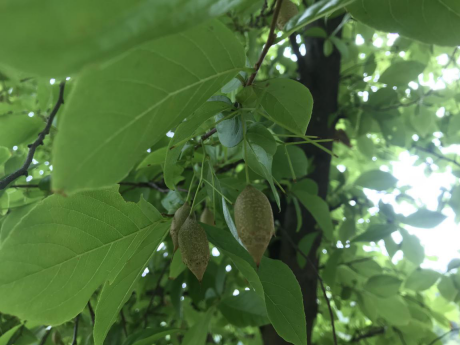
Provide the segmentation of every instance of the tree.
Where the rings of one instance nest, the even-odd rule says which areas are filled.
[[[89,2],[5,0],[0,13],[0,84],[0,323],[0,344],[186,344],[302,345],[319,344],[383,344],[434,345],[459,338],[460,259],[454,257],[443,272],[428,268],[428,256],[417,235],[451,219],[460,222],[459,161],[454,153],[460,138],[459,85],[460,6],[456,1],[336,0],[307,1],[271,0],[177,0]],[[234,202],[248,184],[266,195],[273,212],[275,233],[259,266],[247,251],[234,221]],[[187,229],[204,230],[212,253],[201,282],[182,261],[196,258],[196,248],[185,239],[176,253],[169,232],[174,214],[186,202],[198,216]],[[428,204],[414,195],[411,185],[397,179],[391,169],[402,156],[430,176],[448,176],[434,203]],[[404,215],[394,208],[404,204],[413,212]],[[208,254],[200,253],[200,265]]]

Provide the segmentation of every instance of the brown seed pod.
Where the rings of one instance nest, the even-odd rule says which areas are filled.
[[[274,219],[272,209],[268,199],[264,194],[249,184],[240,194],[237,199],[234,206],[234,213],[236,226],[239,237],[258,266],[274,232]]]
[[[281,5],[280,11],[277,20],[277,25],[280,30],[283,30],[287,22],[296,15],[298,14],[298,6],[289,0],[284,0]]]
[[[213,226],[215,225],[215,220],[213,212],[208,208],[206,207],[203,211],[200,217],[200,222]]]
[[[190,206],[187,201],[178,209],[176,211],[172,220],[170,230],[170,234],[173,242],[174,248],[174,252],[179,248],[178,235],[180,229],[183,224],[189,215],[191,210]]]
[[[181,251],[184,264],[188,267],[197,278],[201,282],[210,258],[210,254],[209,245],[205,231],[197,221],[194,216],[189,216],[180,229],[178,237],[179,244]]]

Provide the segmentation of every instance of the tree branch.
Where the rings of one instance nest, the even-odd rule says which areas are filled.
[[[45,138],[49,133],[53,121],[61,106],[64,102],[64,95],[65,81],[62,81],[59,86],[60,89],[58,99],[53,109],[50,114],[45,127],[43,131],[39,133],[38,138],[33,143],[29,145],[29,151],[26,160],[21,168],[11,174],[2,180],[0,182],[0,190],[4,189],[12,182],[18,178],[22,176],[28,176],[28,170],[33,160],[34,155],[36,150],[38,146],[42,145]]]
[[[263,48],[263,49],[259,58],[255,65],[255,71],[251,74],[246,85],[247,86],[253,85],[252,84],[268,52],[271,47],[275,42],[276,37],[274,32],[275,30],[277,19],[279,15],[282,3],[283,0],[277,0],[276,5],[273,16],[267,41]]]
[[[78,328],[79,324],[80,314],[78,314],[75,319],[74,326],[73,339],[71,345],[77,345]]]
[[[453,328],[453,329],[432,340],[428,345],[434,345],[435,343],[443,338],[448,335],[455,332],[459,332],[460,330],[460,328]]]
[[[290,236],[284,229],[280,228],[283,233],[292,247],[301,255],[307,260],[315,272],[320,283],[321,288],[328,307],[329,312],[331,320],[332,331],[333,335],[334,343],[336,345],[338,344],[337,339],[335,327],[334,315],[332,309],[329,298],[328,298],[324,284],[324,282],[318,272],[315,266],[308,256],[302,251],[300,249]]]
[[[386,328],[382,327],[380,328],[372,329],[367,333],[353,337],[350,341],[350,343],[357,342],[361,341],[361,340],[365,339],[379,335],[384,334],[386,330],[384,329]]]
[[[89,310],[89,311],[92,323],[93,327],[95,323],[95,314],[91,304],[89,300],[87,305]]]
[[[455,161],[457,160],[451,159],[449,158],[432,151],[432,150],[418,146],[414,145],[413,147],[417,150],[422,151],[428,153],[441,160],[443,160],[451,163],[459,167],[460,167],[460,162]]]

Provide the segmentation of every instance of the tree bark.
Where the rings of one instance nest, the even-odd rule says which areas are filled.
[[[290,38],[292,49],[297,54],[298,62],[299,81],[309,88],[314,100],[313,113],[307,132],[308,135],[314,135],[324,138],[334,139],[335,130],[335,121],[331,121],[331,115],[337,113],[340,70],[340,53],[335,49],[329,57],[325,57],[323,52],[324,38],[304,37],[303,41],[306,48],[306,56],[301,55],[294,34]],[[323,297],[318,295],[318,280],[316,274],[319,264],[318,251],[323,237],[318,236],[309,254],[309,258],[316,268],[307,263],[305,268],[300,268],[297,262],[295,250],[280,233],[281,240],[277,244],[270,248],[270,255],[283,261],[292,269],[298,280],[304,297],[304,306],[307,324],[307,337],[308,345],[312,345],[314,325],[318,311],[317,299]],[[328,191],[331,156],[313,145],[304,144],[300,146],[304,151],[309,159],[313,158],[314,169],[308,177],[317,183],[320,197],[326,199]],[[296,233],[296,216],[294,206],[284,203],[283,213],[274,215],[283,228],[297,244],[306,234],[321,230],[317,228],[316,222],[308,211],[302,207],[303,224],[300,231]],[[264,345],[280,345],[289,344],[279,337],[270,325],[263,329]],[[340,23],[342,16],[329,20],[326,26],[323,20],[313,24],[322,27],[330,34]],[[332,141],[324,144],[327,149],[332,149]]]

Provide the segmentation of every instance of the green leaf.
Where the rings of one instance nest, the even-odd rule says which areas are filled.
[[[3,297],[0,301],[0,311],[15,315],[21,318],[50,325],[59,324],[71,319],[81,312],[96,289],[107,280],[113,281],[128,260],[151,232],[156,230],[158,222],[152,222],[150,211],[142,204],[126,203],[115,188],[83,193],[67,198],[57,195],[50,196],[42,201],[17,224],[0,248],[0,293]]]
[[[9,211],[9,212],[5,219],[0,228],[0,244],[4,242],[7,238],[13,229],[28,212],[37,205],[33,203],[28,205],[22,206]]]
[[[419,0],[409,0],[405,1],[393,0],[360,0],[346,7],[354,18],[378,30],[399,34],[426,43],[447,46],[455,46],[460,44],[460,38],[459,5],[457,0],[425,1],[422,6]]]
[[[313,245],[315,241],[319,234],[318,232],[315,232],[308,234],[302,238],[299,242],[298,246],[300,251],[304,253],[304,255],[308,257],[308,256]],[[297,261],[299,265],[299,267],[304,268],[307,263],[307,261],[304,256],[299,253],[297,253]]]
[[[377,313],[391,325],[399,326],[408,324],[408,323],[411,318],[410,312],[407,305],[401,296],[394,296],[387,298],[381,298],[377,297],[373,298],[377,311]]]
[[[418,237],[414,235],[410,235],[407,231],[402,231],[401,229],[400,233],[401,232],[403,239],[401,247],[405,258],[413,263],[418,266],[424,261],[425,257],[425,252],[423,246],[422,246]]]
[[[284,145],[277,146],[277,150],[273,158],[273,176],[278,180],[285,178],[291,179],[295,178],[297,179],[303,177],[307,175],[308,161],[304,151],[300,148],[296,146],[292,145],[286,146],[287,154]],[[290,168],[290,164],[292,164],[292,168],[294,172],[295,176],[293,176]]]
[[[420,228],[427,228],[425,229],[433,228],[437,226],[443,222],[447,217],[440,212],[432,211],[425,209],[420,209],[406,217],[401,217],[400,220],[403,223],[412,226]]]
[[[18,325],[14,327],[3,333],[0,338],[0,345],[8,345],[10,341],[14,334],[18,331],[20,327],[23,327],[23,325]]]
[[[3,165],[11,156],[11,154],[10,149],[6,148],[8,147],[0,146],[0,165]],[[0,177],[2,174],[0,170],[0,172]],[[1,119],[0,121],[1,123]]]
[[[137,169],[143,168],[155,165],[161,165],[165,163],[165,158],[167,150],[168,152],[168,147],[163,147],[159,149],[154,151],[147,155],[137,167]]]
[[[245,59],[243,48],[231,31],[217,21],[191,29],[186,33],[159,39],[139,47],[99,70],[88,70],[79,77],[67,102],[58,126],[59,130],[54,143],[54,160],[53,189],[68,194],[91,188],[101,188],[113,184],[124,178],[142,154],[185,118],[197,109],[216,91],[244,67]]]
[[[100,294],[95,313],[95,321],[93,333],[95,345],[102,345],[106,336],[112,325],[116,320],[120,311],[124,305],[131,296],[134,286],[142,274],[144,269],[169,230],[170,222],[156,226],[145,239],[134,254],[125,265],[112,283],[106,282]],[[162,219],[161,214],[149,204],[152,209],[151,213],[155,217],[150,221],[158,221]]]
[[[226,147],[233,147],[239,144],[243,139],[243,128],[241,118],[242,117],[237,116],[223,121],[216,125],[217,133],[221,144]],[[216,116],[216,121],[218,121],[225,117],[225,114],[222,113]]]
[[[170,267],[169,279],[173,280],[174,279],[175,279],[184,271],[186,267],[184,263],[183,264],[182,254],[180,249],[179,247],[174,254]]]
[[[379,79],[379,82],[386,84],[390,86],[403,86],[407,85],[410,81],[417,80],[418,75],[422,73],[426,66],[418,61],[399,61],[391,64],[382,74]]]
[[[0,115],[0,146],[4,146],[11,149],[13,146],[25,143],[29,144],[33,142],[40,131],[44,128],[45,124],[38,116],[29,117],[28,115],[22,114],[12,114],[8,115]]]
[[[397,294],[402,283],[400,279],[390,275],[380,274],[382,275],[376,275],[369,278],[364,287],[365,290],[370,292],[378,296],[386,298]]]
[[[269,183],[273,194],[279,208],[281,209],[279,196],[273,181],[272,173],[272,166],[273,156],[276,151],[276,143],[271,133],[262,125],[257,123],[249,127],[247,131],[247,143],[242,143],[246,145],[247,157],[247,163],[250,168],[259,175],[265,178]]]
[[[375,146],[372,140],[373,139],[368,138],[364,135],[363,135],[357,138],[357,146],[360,152],[365,156],[370,159],[375,156]]]
[[[175,180],[178,175],[177,172],[177,162],[186,143],[185,141],[187,138],[195,136],[198,129],[204,122],[216,114],[228,109],[232,106],[226,102],[218,101],[208,101],[199,108],[189,117],[176,128],[173,138],[170,141],[166,154],[164,169],[164,175],[165,183],[169,189],[175,189]]]
[[[459,258],[455,258],[451,260],[448,265],[447,271],[449,271],[456,268],[460,267],[460,260]]]
[[[239,295],[226,298],[221,301],[218,306],[219,310],[230,323],[238,327],[242,327],[253,326],[257,327],[265,325],[269,323],[266,307],[263,299],[258,296],[256,292],[252,291],[242,291]]]
[[[283,37],[287,37],[310,23],[328,15],[354,2],[356,0],[321,0],[307,7],[307,9],[303,12],[293,18],[285,25]]]
[[[302,84],[296,81],[289,79],[283,79],[272,79],[256,85],[254,89],[258,97],[260,103],[264,109],[274,122],[283,127],[296,134],[304,135],[306,131],[311,117],[313,105],[313,100],[310,91]]]
[[[0,54],[0,61],[6,65],[30,74],[38,74],[49,77],[65,77],[80,70],[84,66],[90,64],[99,64],[105,60],[126,52],[142,43],[164,36],[168,36],[225,13],[244,1],[210,0],[195,1],[181,0],[144,0],[134,1],[114,0],[109,3],[103,2],[95,3],[87,0],[69,3],[56,0],[48,0],[38,3],[32,0],[20,1],[9,0],[3,2],[0,17],[0,28],[4,31],[13,26],[17,28],[12,34],[0,38],[0,44],[3,48]],[[183,44],[174,42],[177,48]],[[214,49],[219,45],[213,45]]]
[[[437,272],[429,269],[415,269],[405,282],[405,288],[417,291],[423,291],[428,289],[437,282],[441,275]]]
[[[334,47],[332,43],[328,38],[327,40],[325,40],[323,47],[323,53],[325,57],[329,57],[332,54]]]
[[[205,345],[208,332],[209,325],[211,321],[212,315],[214,311],[214,308],[210,308],[185,334],[184,338],[181,345]]]
[[[411,114],[410,119],[411,124],[415,128],[417,132],[422,138],[432,134],[432,133],[436,131],[436,125],[435,121],[436,117],[435,112],[426,107],[420,107],[418,113],[415,112]]]
[[[387,237],[392,233],[399,229],[393,224],[371,224],[365,232],[357,236],[350,241],[355,242],[376,242]]]
[[[356,229],[355,220],[351,218],[347,218],[341,225],[339,229],[339,238],[342,243],[344,243],[352,238],[356,233]]]
[[[324,281],[330,286],[331,290],[333,290],[335,286],[335,282],[337,274],[336,275],[338,265],[341,259],[343,254],[343,250],[337,249],[332,252],[332,253],[329,257],[325,266],[324,272],[322,274]]]
[[[298,184],[294,184],[292,190],[292,191],[302,204],[312,215],[322,230],[327,239],[333,239],[333,226],[328,204],[321,198],[319,196],[311,194],[302,189],[298,188]]]
[[[381,191],[390,189],[396,187],[397,179],[390,173],[379,170],[370,170],[372,171],[367,171],[361,174],[355,182],[356,185],[362,187]]]
[[[124,341],[123,345],[151,345],[155,341],[163,339],[167,335],[178,333],[184,331],[180,329],[170,328],[165,328],[163,327],[161,328],[145,329],[137,332],[131,335]]]
[[[453,276],[443,276],[437,286],[440,293],[446,300],[450,301],[454,301],[460,293],[458,289],[456,287],[453,278]]]
[[[307,345],[305,313],[304,310],[302,293],[298,282],[295,276],[288,266],[280,261],[263,257],[258,273],[264,290],[265,297],[265,301],[269,318],[276,331],[283,339],[296,345]]]

